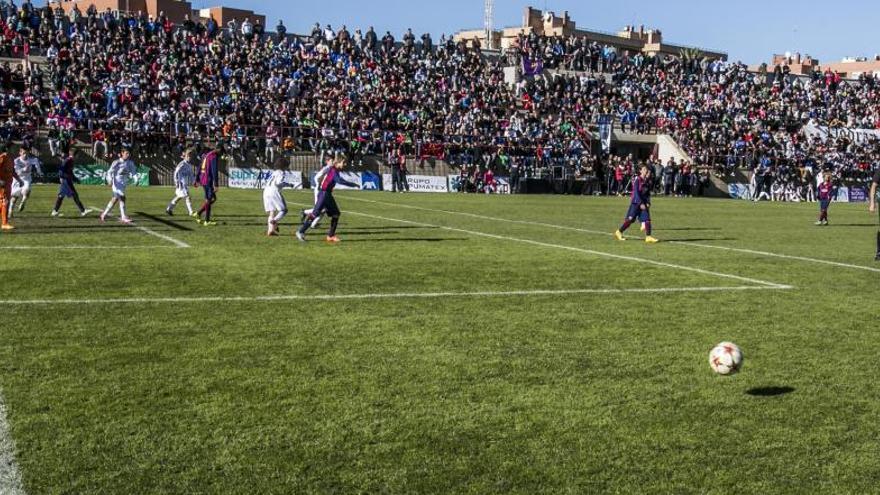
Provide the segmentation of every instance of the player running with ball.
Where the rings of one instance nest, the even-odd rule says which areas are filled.
[[[614,234],[614,238],[619,241],[625,241],[623,234],[638,218],[644,226],[646,234],[645,242],[649,244],[654,244],[660,241],[652,236],[652,225],[650,213],[650,197],[652,185],[649,179],[650,172],[648,166],[642,166],[640,170],[640,175],[634,180],[632,190],[631,201],[629,209],[623,224]]]
[[[335,235],[341,213],[333,196],[333,191],[337,183],[356,188],[358,185],[340,178],[340,171],[346,166],[343,158],[337,158],[318,172],[315,179],[319,187],[319,193],[314,207],[309,215],[305,219],[301,227],[297,230],[296,235],[298,240],[305,242],[305,235],[315,218],[323,212],[331,218],[331,222],[326,241],[333,244],[339,243],[340,239]]]

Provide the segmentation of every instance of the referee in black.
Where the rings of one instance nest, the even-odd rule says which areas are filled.
[[[869,209],[872,213],[879,210],[877,204],[880,199],[878,196],[878,189],[880,189],[880,167],[875,172],[872,183],[870,194],[870,204]],[[877,252],[874,260],[880,262],[880,230],[877,231]]]

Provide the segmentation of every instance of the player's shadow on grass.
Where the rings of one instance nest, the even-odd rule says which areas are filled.
[[[839,223],[833,223],[828,226],[833,227],[864,227],[875,226],[878,224],[874,223],[851,223],[847,224]]]
[[[437,229],[440,227],[428,226],[377,226],[373,227],[346,227],[346,231],[367,230],[373,231],[376,230],[393,230],[395,231],[405,229]]]
[[[787,386],[769,386],[767,387],[761,387],[753,388],[747,391],[746,394],[755,397],[776,397],[786,395],[794,392],[797,389]]]
[[[688,227],[672,228],[668,228],[664,227],[661,231],[720,231],[720,228],[708,228]]]
[[[136,212],[135,215],[146,218],[153,221],[175,229],[181,231],[192,231],[193,229],[170,220],[143,212]]]
[[[705,237],[707,238],[674,238],[666,240],[664,239],[667,242],[676,242],[681,243],[696,242],[719,241],[735,241],[738,239],[726,237],[721,238],[717,237],[713,238]]]
[[[108,225],[104,226],[92,225],[85,225],[81,226],[39,226],[35,228],[20,229],[20,233],[29,235],[33,234],[38,235],[48,234],[63,235],[70,234],[99,233],[106,234],[125,233],[129,234],[133,232],[129,226],[123,225]]]
[[[406,238],[398,237],[396,238],[377,238],[355,239],[347,239],[342,242],[345,243],[369,243],[392,242],[414,242],[412,243],[421,242],[432,243],[454,241],[466,242],[470,240],[466,238]],[[345,237],[344,233],[342,237]]]

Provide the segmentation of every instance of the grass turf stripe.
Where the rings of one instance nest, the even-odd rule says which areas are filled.
[[[184,303],[215,302],[262,302],[302,300],[307,301],[330,301],[388,299],[432,299],[452,297],[510,297],[594,294],[598,295],[706,292],[730,292],[780,290],[792,290],[791,286],[732,286],[728,287],[681,287],[659,288],[624,288],[498,291],[450,292],[338,294],[312,295],[225,296],[219,296],[147,298],[66,299],[7,300],[3,304],[18,305],[80,305],[125,304]]]

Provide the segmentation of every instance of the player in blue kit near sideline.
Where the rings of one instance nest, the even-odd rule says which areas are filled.
[[[614,234],[615,239],[622,241],[626,240],[623,234],[638,218],[644,226],[646,234],[645,242],[649,244],[654,244],[660,241],[652,236],[652,225],[650,213],[650,197],[652,185],[649,179],[650,172],[647,166],[642,166],[640,170],[640,175],[634,180],[632,190],[631,201],[629,209],[623,224]]]

